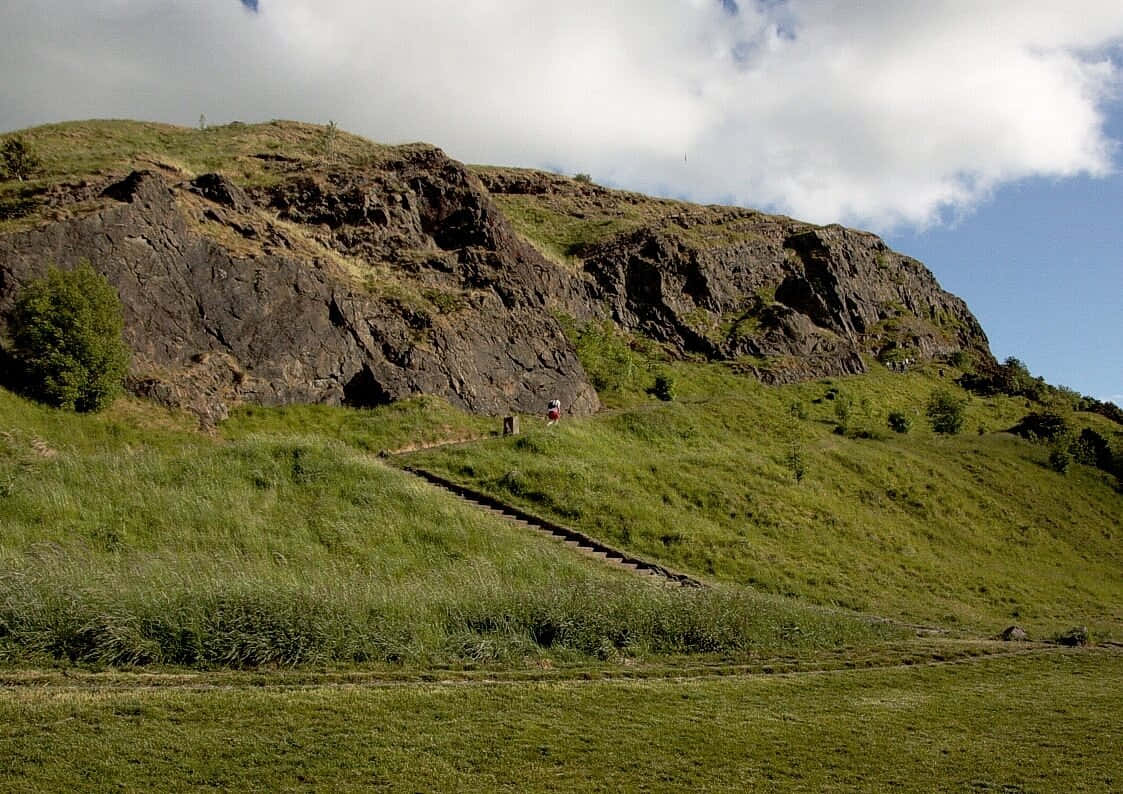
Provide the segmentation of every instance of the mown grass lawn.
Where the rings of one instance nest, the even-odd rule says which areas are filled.
[[[1114,791],[1123,783],[1123,727],[1117,718],[1123,703],[1123,659],[1117,651],[1058,651],[982,659],[945,665],[771,676],[689,680],[599,681],[370,687],[346,685],[283,689],[264,687],[169,689],[9,688],[0,697],[0,787],[26,792],[135,790],[178,791],[202,789],[351,791],[372,788],[393,791]]]

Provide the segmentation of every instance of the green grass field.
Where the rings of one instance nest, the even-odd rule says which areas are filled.
[[[791,675],[636,681],[563,680],[524,683],[372,684],[313,682],[290,686],[134,682],[67,682],[60,686],[9,685],[0,700],[0,787],[27,792],[136,790],[401,791],[896,791],[1109,792],[1123,784],[1121,708],[1123,704],[1123,660],[1118,651],[1053,651],[955,663]]]

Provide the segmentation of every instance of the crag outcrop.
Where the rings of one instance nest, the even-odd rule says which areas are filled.
[[[468,171],[433,149],[410,149],[401,160],[377,172],[304,175],[272,187],[247,192],[217,174],[178,183],[155,171],[134,172],[108,185],[101,194],[112,203],[92,213],[0,237],[0,311],[10,306],[18,286],[53,262],[66,267],[85,257],[116,286],[124,304],[127,340],[134,352],[130,387],[136,392],[216,418],[231,401],[263,403],[320,402],[371,406],[422,393],[441,395],[460,406],[478,412],[535,411],[557,396],[572,412],[588,413],[600,406],[571,345],[548,308],[552,275],[542,257],[509,230]]]
[[[691,205],[636,196],[550,175],[515,169],[487,169],[483,181],[496,196],[555,215],[585,220],[588,240],[571,244],[566,253],[578,258],[584,279],[584,300],[573,309],[578,317],[587,306],[605,306],[616,323],[682,351],[735,362],[770,383],[866,371],[863,353],[887,360],[927,360],[963,349],[985,358],[991,357],[985,334],[962,300],[941,289],[932,274],[916,260],[893,252],[875,235],[834,225],[821,227],[741,208]],[[620,231],[601,238],[595,230],[607,224]]]
[[[927,358],[964,349],[989,357],[985,335],[962,301],[944,292],[921,264],[891,251],[874,235],[833,226],[818,227],[742,209],[661,201],[548,174],[510,169],[469,169],[430,146],[383,147],[378,157],[358,164],[254,153],[267,177],[242,184],[219,172],[193,176],[153,159],[150,167],[44,187],[41,218],[0,234],[0,314],[9,308],[19,287],[54,263],[66,267],[86,258],[116,286],[124,304],[127,340],[134,352],[129,388],[161,402],[185,406],[214,421],[235,401],[270,404],[317,402],[373,406],[421,393],[436,394],[474,412],[536,411],[555,396],[576,414],[592,412],[600,406],[559,320],[611,319],[623,329],[655,339],[672,352],[732,361],[769,382],[864,371],[863,354]],[[551,223],[562,223],[573,237],[566,251],[550,250]]]

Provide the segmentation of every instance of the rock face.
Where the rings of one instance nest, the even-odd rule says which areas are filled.
[[[595,411],[600,406],[558,318],[605,319],[661,342],[670,351],[733,361],[768,382],[864,371],[863,354],[911,354],[921,360],[965,349],[989,357],[986,338],[962,301],[941,290],[924,266],[891,251],[875,236],[834,226],[816,227],[747,210],[663,202],[540,173],[497,169],[470,170],[431,146],[390,147],[372,163],[315,166],[276,154],[253,155],[274,170],[255,187],[242,187],[221,174],[185,175],[167,166],[49,188],[49,222],[0,235],[0,314],[6,314],[20,286],[53,263],[66,267],[86,258],[117,287],[125,308],[126,336],[135,354],[128,386],[136,393],[216,419],[237,400],[266,404],[314,402],[372,406],[422,393],[439,395],[476,412],[540,411],[554,397],[576,415]],[[568,252],[575,264],[550,255],[532,227],[510,225],[507,200],[534,201],[567,224],[597,224],[614,213],[628,219],[611,233],[581,240]]]
[[[484,180],[494,195],[518,197],[518,201],[589,220],[591,227],[624,216],[629,231],[576,247],[586,279],[585,305],[607,305],[615,322],[689,353],[700,353],[711,359],[736,360],[767,382],[782,382],[865,371],[862,353],[874,354],[888,361],[906,358],[921,361],[965,349],[989,360],[987,337],[962,300],[942,290],[930,272],[917,261],[893,252],[875,235],[836,226],[819,227],[739,208],[699,206],[631,197],[643,209],[620,211],[620,194],[547,175],[509,169],[484,172]]]
[[[191,407],[205,417],[220,418],[226,404],[240,400],[264,404],[316,402],[371,406],[421,393],[442,395],[455,404],[477,412],[540,411],[554,397],[578,414],[595,411],[600,405],[569,342],[547,306],[559,275],[510,230],[466,169],[433,149],[413,149],[379,173],[304,177],[250,195],[216,174],[177,184],[155,172],[135,172],[103,190],[110,205],[91,214],[0,237],[0,312],[9,309],[19,286],[54,262],[65,268],[85,257],[117,287],[125,308],[127,340],[134,352],[132,390],[163,402]]]

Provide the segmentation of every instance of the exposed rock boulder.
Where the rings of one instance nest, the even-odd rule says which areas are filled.
[[[1004,641],[1010,641],[1023,642],[1028,640],[1028,635],[1022,628],[1016,625],[1012,625],[1003,630],[999,637]]]
[[[805,227],[789,220],[740,211],[740,234],[717,243],[676,230],[677,224],[650,225],[581,250],[588,280],[586,304],[608,306],[615,322],[687,352],[731,360],[748,357],[745,367],[767,382],[788,382],[821,376],[865,372],[862,352],[880,356],[900,348],[921,361],[967,348],[990,358],[985,334],[962,300],[940,289],[930,272],[916,261],[894,254],[876,236],[839,227]]]

